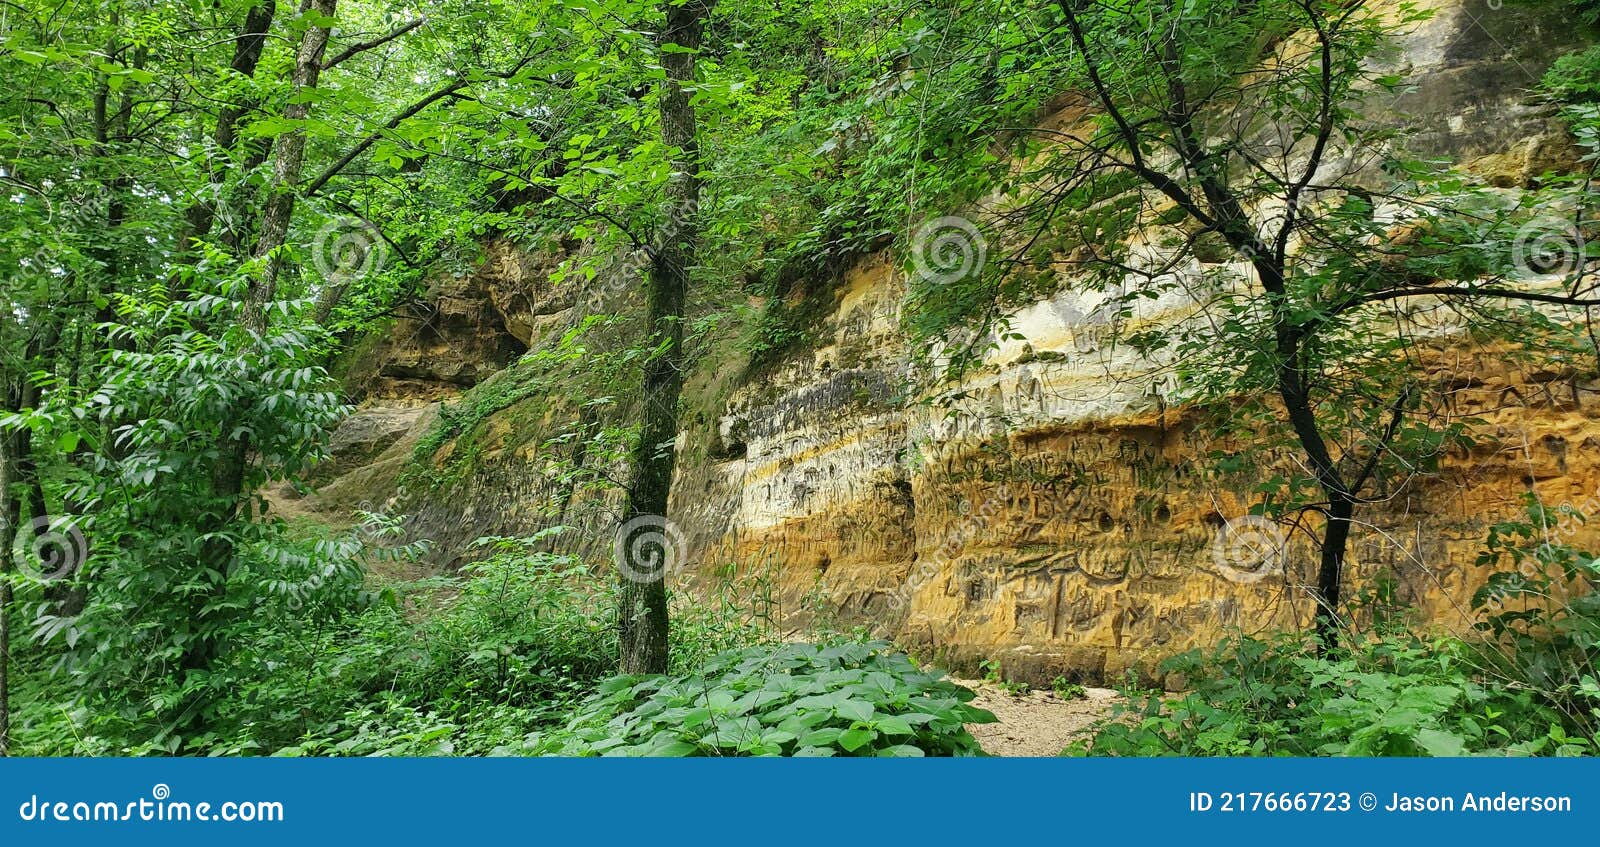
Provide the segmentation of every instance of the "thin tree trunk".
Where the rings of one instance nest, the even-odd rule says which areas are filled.
[[[0,758],[10,754],[9,660],[11,607],[13,595],[10,579],[12,568],[11,554],[14,529],[18,522],[18,510],[11,490],[12,476],[12,435],[0,432],[0,546],[0,588]]]
[[[700,166],[695,113],[687,86],[693,83],[696,55],[713,0],[690,0],[680,5],[664,0],[665,25],[657,45],[675,45],[687,50],[660,50],[660,58],[665,74],[660,93],[661,138],[673,156],[672,169],[665,192],[671,215],[651,263],[647,303],[647,344],[656,351],[644,365],[640,437],[631,457],[634,470],[624,522],[642,518],[665,525],[675,458],[678,401],[682,385],[682,321],[690,270],[695,261],[699,237]],[[619,618],[622,672],[627,673],[664,673],[668,665],[668,616],[665,583],[665,564],[682,550],[672,551],[651,565],[641,561],[644,551],[634,544],[623,544]],[[678,536],[675,531],[662,533],[663,544],[671,546]]]
[[[237,139],[237,123],[256,104],[248,102],[224,104],[219,110],[213,139],[215,148],[210,166],[209,184],[211,195],[197,198],[185,212],[186,230],[182,242],[184,251],[193,251],[199,242],[209,236],[215,221],[227,172],[232,167]],[[247,79],[253,78],[262,53],[266,36],[276,12],[276,0],[262,0],[249,8],[241,25],[230,67],[233,72]]]
[[[296,127],[280,136],[274,149],[275,160],[254,257],[266,259],[261,272],[251,280],[240,321],[255,333],[264,333],[267,327],[267,309],[274,297],[282,262],[282,253],[295,207],[297,185],[302,172],[306,139],[304,128]],[[236,515],[245,486],[249,449],[248,437],[238,436],[224,443],[212,472],[212,510],[199,520],[210,529],[211,536],[200,552],[210,570],[223,576],[206,596],[214,599],[224,594],[235,551],[231,540],[222,530]],[[329,26],[318,23],[307,28],[301,40],[292,77],[290,101],[283,114],[289,121],[302,121],[309,115],[310,104],[302,95],[316,86],[330,33]],[[221,645],[213,638],[205,635],[186,651],[179,664],[188,671],[207,668],[217,655]],[[311,0],[307,10],[325,20],[333,18],[336,0]]]
[[[1339,645],[1342,623],[1338,610],[1341,599],[1341,584],[1355,504],[1352,498],[1343,493],[1330,493],[1331,502],[1327,516],[1316,588],[1317,615],[1316,628],[1320,649],[1324,651],[1335,648]]]
[[[1344,564],[1356,497],[1338,470],[1315,416],[1315,412],[1305,385],[1305,375],[1299,367],[1300,349],[1295,330],[1280,322],[1277,341],[1279,395],[1284,404],[1287,417],[1310,463],[1313,475],[1328,501],[1316,583],[1312,591],[1315,607],[1315,627],[1320,653],[1338,647],[1341,625],[1338,612]],[[1282,280],[1281,266],[1276,272],[1275,280]],[[1280,283],[1268,289],[1282,290]]]
[[[10,755],[10,627],[14,592],[10,581],[13,571],[13,544],[24,519],[31,516],[37,480],[28,478],[32,475],[30,433],[26,428],[9,432],[0,432],[0,756]],[[20,378],[16,383],[0,384],[5,411],[14,412],[30,404],[31,384]],[[42,497],[38,507],[42,510]]]
[[[254,256],[266,261],[259,275],[252,279],[244,319],[247,326],[259,332],[265,330],[265,309],[274,298],[283,263],[282,251],[296,204],[296,189],[302,173],[307,135],[303,127],[297,125],[279,137],[275,146],[273,170]],[[290,101],[284,111],[284,118],[292,122],[305,121],[312,105],[304,96],[305,92],[316,87],[331,30],[327,25],[314,24],[306,30],[299,47],[291,84]],[[330,19],[334,16],[337,0],[311,0],[310,11],[321,18]]]

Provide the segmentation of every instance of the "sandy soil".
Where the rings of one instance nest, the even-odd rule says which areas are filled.
[[[1065,701],[1050,691],[1034,691],[1017,696],[982,681],[956,680],[978,693],[972,704],[989,710],[999,718],[999,723],[969,725],[969,729],[987,752],[993,755],[1014,757],[1057,756],[1069,743],[1080,738],[1095,720],[1109,715],[1120,696],[1113,690],[1089,687],[1082,697]]]

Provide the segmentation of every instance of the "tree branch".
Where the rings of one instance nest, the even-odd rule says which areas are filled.
[[[1411,392],[1409,386],[1398,395],[1391,407],[1391,418],[1381,439],[1350,487],[1350,494],[1357,495],[1375,471],[1382,454],[1392,442],[1405,414],[1405,405],[1409,398]]]
[[[443,98],[453,95],[477,81],[470,76],[462,75],[449,84],[425,96],[389,120],[382,128],[370,134],[308,184],[303,193],[307,196],[313,196],[321,191],[329,181],[381,138],[385,132],[393,131],[402,123]],[[487,73],[483,78],[490,79],[507,79],[515,75],[532,60],[532,55],[519,60],[510,70]]]
[[[351,45],[343,51],[323,63],[321,69],[325,71],[360,53],[380,46],[402,36],[419,27],[427,20],[425,16],[409,22],[386,34],[370,40]]]
[[[379,130],[370,134],[347,152],[319,175],[304,189],[303,194],[308,197],[315,195],[334,177],[381,138],[384,132],[392,131],[405,121],[419,113],[434,103],[460,90],[470,84],[470,80],[464,77],[455,80],[448,85],[427,95],[392,118]]]
[[[1591,307],[1600,306],[1600,298],[1588,299],[1566,295],[1516,291],[1512,289],[1494,288],[1473,288],[1461,286],[1423,286],[1390,289],[1354,298],[1330,310],[1330,317],[1355,306],[1413,296],[1487,297],[1579,307]]]

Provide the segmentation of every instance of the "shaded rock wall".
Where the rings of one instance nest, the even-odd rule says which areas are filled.
[[[537,327],[571,305],[551,295],[546,278],[554,263],[500,238],[486,243],[483,263],[472,273],[436,275],[423,298],[404,304],[385,329],[373,335],[360,347],[343,379],[348,394],[355,400],[432,400],[457,394],[500,371],[527,349]]]

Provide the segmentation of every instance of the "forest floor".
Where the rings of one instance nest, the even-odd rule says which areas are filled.
[[[988,682],[969,680],[955,680],[978,693],[971,704],[991,711],[999,719],[998,723],[969,725],[969,729],[985,751],[995,756],[1016,757],[1057,756],[1070,743],[1083,737],[1095,721],[1108,716],[1121,698],[1116,691],[1100,688],[1087,688],[1080,697],[1065,700],[1049,690],[1034,690],[1014,695]]]

